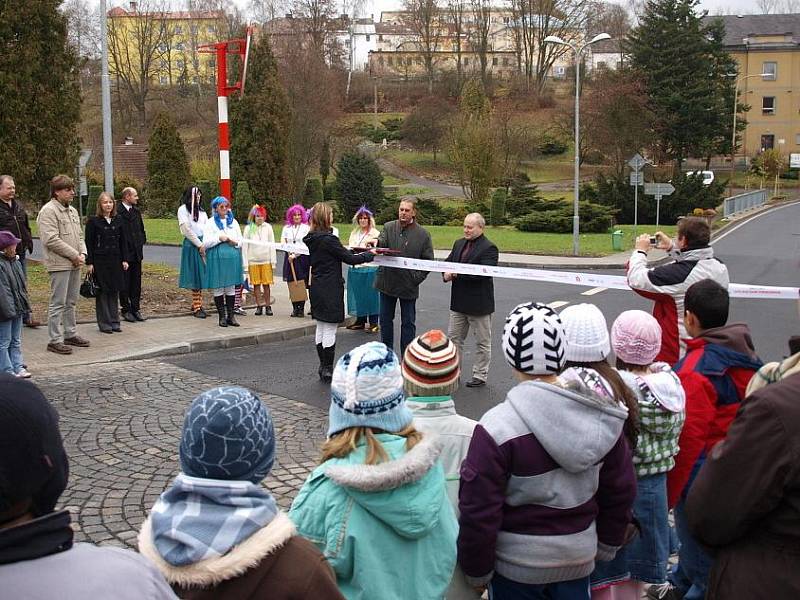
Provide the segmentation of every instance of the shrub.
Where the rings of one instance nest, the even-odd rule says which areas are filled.
[[[543,155],[556,155],[563,154],[568,149],[568,145],[566,142],[550,133],[546,132],[542,134],[542,135],[537,147],[538,151]]]
[[[538,188],[534,185],[527,185],[522,179],[515,179],[512,185],[511,195],[506,202],[506,216],[510,219],[518,218],[528,214],[534,211],[556,210],[564,206],[563,200],[549,200],[542,197],[538,194]]]
[[[416,218],[419,223],[423,225],[445,225],[448,220],[448,215],[442,209],[436,200],[427,198],[422,198],[417,201],[416,206],[417,214]]]
[[[337,202],[341,218],[348,221],[362,204],[368,205],[373,212],[379,211],[383,204],[383,176],[375,160],[359,153],[346,153],[339,161],[335,169],[336,179],[335,186]]]
[[[491,212],[490,221],[491,225],[496,226],[505,224],[507,222],[506,215],[506,206],[508,195],[504,189],[498,188],[493,193],[491,201]]]
[[[175,123],[170,115],[162,112],[157,116],[149,139],[148,164],[148,200],[146,210],[147,214],[154,217],[171,216],[190,180],[189,166],[185,149]]]
[[[572,208],[565,205],[557,209],[534,211],[517,219],[513,222],[519,230],[533,232],[564,233],[571,233],[573,228],[573,213]],[[587,202],[580,202],[580,232],[585,233],[602,233],[607,231],[613,222],[614,211],[604,206]]]
[[[218,195],[218,184],[216,180],[211,181],[207,180],[197,180],[197,187],[201,190],[204,205],[207,210],[210,206],[210,201]]]
[[[232,206],[234,216],[241,226],[246,224],[249,212],[255,202],[249,185],[247,181],[239,181],[236,186]]]

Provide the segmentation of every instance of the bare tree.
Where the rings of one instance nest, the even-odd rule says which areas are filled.
[[[542,91],[555,61],[569,51],[566,46],[547,43],[543,40],[549,36],[557,36],[568,41],[573,40],[578,32],[584,29],[586,22],[588,0],[511,0],[511,6],[516,26],[520,28],[521,47],[526,79],[529,87],[533,85],[538,92]]]
[[[437,0],[404,0],[404,9],[405,13],[403,19],[404,25],[415,35],[418,48],[422,56],[424,65],[428,78],[428,92],[432,95],[435,69],[436,65],[436,53],[438,52],[441,39],[441,10]]]
[[[170,35],[163,3],[159,0],[144,0],[139,3],[139,9],[129,17],[112,18],[108,20],[108,41],[110,60],[110,72],[137,112],[138,124],[142,129],[146,126],[147,102],[152,83],[161,67],[160,63],[170,39]]]
[[[250,20],[255,22],[262,23],[275,19],[283,13],[288,6],[288,3],[282,0],[249,0],[248,4],[247,13]]]
[[[77,54],[83,58],[98,58],[100,50],[100,16],[98,7],[92,8],[87,0],[67,0],[62,6],[62,10],[68,21],[68,37],[71,44],[75,49]]]
[[[446,21],[450,28],[451,33],[453,37],[453,46],[456,57],[457,88],[460,90],[463,66],[462,61],[463,47],[463,43],[465,35],[465,13],[467,9],[466,0],[448,0],[445,14],[446,16]]]
[[[761,14],[771,14],[777,12],[781,0],[756,0],[756,4]]]
[[[336,7],[333,0],[293,0],[293,11],[298,18],[295,22],[303,29],[298,34],[307,37],[311,47],[320,57],[324,57],[328,49],[328,39],[331,25],[336,13]]]
[[[471,0],[472,13],[471,46],[478,56],[480,64],[481,79],[485,89],[488,84],[487,68],[490,48],[491,10],[491,0]]]

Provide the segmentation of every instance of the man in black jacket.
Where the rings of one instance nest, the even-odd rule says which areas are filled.
[[[17,253],[24,272],[26,273],[26,252],[31,255],[33,251],[33,242],[28,215],[19,201],[15,199],[15,181],[10,175],[0,175],[0,230],[9,231],[22,241],[17,247]],[[25,325],[34,328],[42,324],[33,319],[29,311],[23,319]]]
[[[402,357],[406,348],[416,335],[416,303],[419,293],[419,286],[428,275],[429,271],[386,267],[380,266],[376,274],[375,287],[380,293],[380,315],[381,341],[388,347],[393,349],[394,335],[394,317],[398,299],[400,304],[401,320],[401,339],[400,356]],[[430,234],[416,222],[416,198],[412,196],[405,196],[400,199],[398,211],[398,220],[386,222],[377,242],[377,247],[388,248],[397,251],[401,257],[432,260],[434,256]]]
[[[127,322],[145,321],[140,309],[143,248],[146,242],[146,236],[141,213],[138,207],[138,195],[137,190],[131,187],[125,187],[122,192],[122,199],[117,206],[117,212],[121,220],[125,243],[127,247],[125,253],[128,257],[129,268],[124,273],[124,279],[125,289],[120,292],[120,300],[122,316]]]
[[[452,283],[448,336],[455,343],[459,350],[459,355],[463,357],[463,345],[471,326],[475,334],[477,349],[471,379],[466,383],[466,387],[480,387],[486,384],[491,358],[491,320],[495,308],[494,299],[493,278],[488,276],[452,273],[447,272],[443,274],[443,281]],[[466,215],[464,222],[464,238],[456,241],[451,252],[445,261],[490,266],[497,266],[499,256],[498,247],[484,236],[485,220],[479,212]]]

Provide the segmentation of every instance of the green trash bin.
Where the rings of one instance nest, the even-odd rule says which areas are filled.
[[[623,230],[617,230],[612,232],[611,237],[612,235],[612,249],[615,251],[623,251]]]

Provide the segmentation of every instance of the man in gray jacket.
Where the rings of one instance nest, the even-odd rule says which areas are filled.
[[[380,293],[380,317],[381,341],[389,348],[393,349],[394,337],[394,317],[398,299],[400,304],[401,322],[400,357],[404,355],[406,348],[416,335],[416,303],[419,293],[419,286],[428,275],[429,271],[386,267],[380,266],[376,276],[375,287]],[[416,223],[416,198],[412,196],[405,196],[400,199],[398,214],[398,220],[386,222],[377,242],[377,246],[397,251],[401,257],[432,260],[434,256],[431,238],[427,230]]]
[[[131,551],[110,547],[100,547],[85,543],[74,543],[69,510],[56,511],[55,507],[68,482],[68,462],[58,425],[58,412],[34,384],[7,374],[0,374],[0,598],[19,599],[58,598],[64,600],[112,599],[119,600],[172,600],[176,597],[159,572],[147,559]]]

